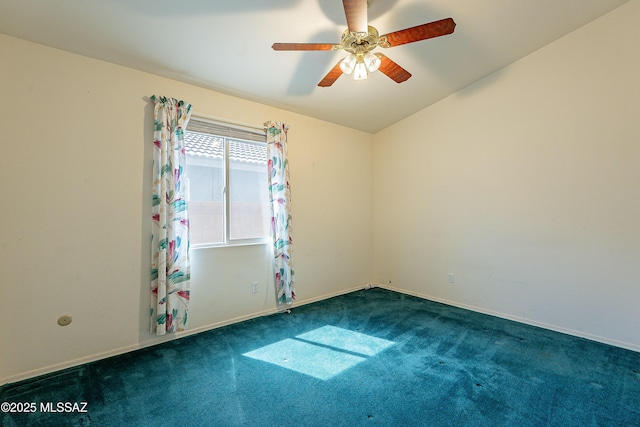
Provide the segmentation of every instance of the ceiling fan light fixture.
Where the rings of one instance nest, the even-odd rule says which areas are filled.
[[[381,59],[377,56],[370,52],[368,52],[363,56],[363,61],[366,67],[369,72],[373,72],[377,71],[381,64]]]
[[[363,80],[367,78],[368,71],[366,66],[363,61],[358,61],[355,66],[354,71],[354,80]]]
[[[369,2],[364,0],[343,0],[343,7],[347,23],[347,29],[343,31],[339,44],[321,43],[273,43],[272,49],[278,51],[286,50],[291,51],[334,51],[342,49],[347,53],[346,57],[338,61],[317,85],[321,87],[330,87],[343,74],[353,74],[355,80],[362,80],[367,79],[369,73],[379,70],[385,75],[397,83],[401,83],[411,78],[411,73],[381,53],[371,53],[376,47],[389,48],[442,36],[453,33],[456,23],[452,18],[446,18],[382,35],[380,35],[377,29],[367,24],[367,7]]]
[[[346,57],[340,62],[340,67],[341,71],[345,74],[350,74],[353,72],[356,65],[357,59],[355,55],[351,54]]]

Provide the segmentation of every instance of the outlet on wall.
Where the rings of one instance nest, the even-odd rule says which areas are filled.
[[[453,273],[448,273],[448,282],[452,284],[455,283],[455,274]]]
[[[258,291],[258,283],[259,282],[256,281],[252,282],[251,287],[252,293],[257,293]]]

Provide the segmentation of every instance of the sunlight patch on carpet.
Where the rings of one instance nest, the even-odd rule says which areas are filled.
[[[366,356],[374,356],[394,344],[394,342],[364,334],[332,326],[325,326],[297,336],[296,338],[332,347],[337,349],[360,354]]]
[[[276,365],[322,380],[327,380],[364,361],[391,346],[394,342],[332,326],[325,326],[300,335],[292,339],[286,339],[243,354],[244,356]]]
[[[286,339],[278,342],[244,354],[245,356],[273,364],[307,375],[323,380],[327,380],[344,371],[366,360],[365,358],[347,353],[343,353],[323,347],[304,342],[298,341],[294,339]]]

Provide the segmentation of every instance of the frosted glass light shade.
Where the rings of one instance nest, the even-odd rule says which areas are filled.
[[[365,65],[369,72],[375,72],[380,67],[381,63],[381,61],[379,57],[370,52],[368,52],[364,55],[363,60]]]
[[[340,66],[341,71],[346,74],[351,74],[354,70],[354,68],[356,64],[356,57],[354,54],[350,54],[341,61]]]
[[[367,69],[364,63],[362,62],[357,62],[354,69],[354,80],[363,80],[367,78]]]

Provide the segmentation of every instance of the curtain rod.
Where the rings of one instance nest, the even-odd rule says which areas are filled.
[[[232,125],[241,126],[246,128],[258,130],[263,131],[269,127],[262,125],[263,126],[258,126],[251,124],[241,122],[227,119],[222,117],[205,114],[195,111],[191,114],[195,117],[204,119],[209,120],[221,125]],[[148,102],[152,102],[152,98],[144,95],[143,99]]]

